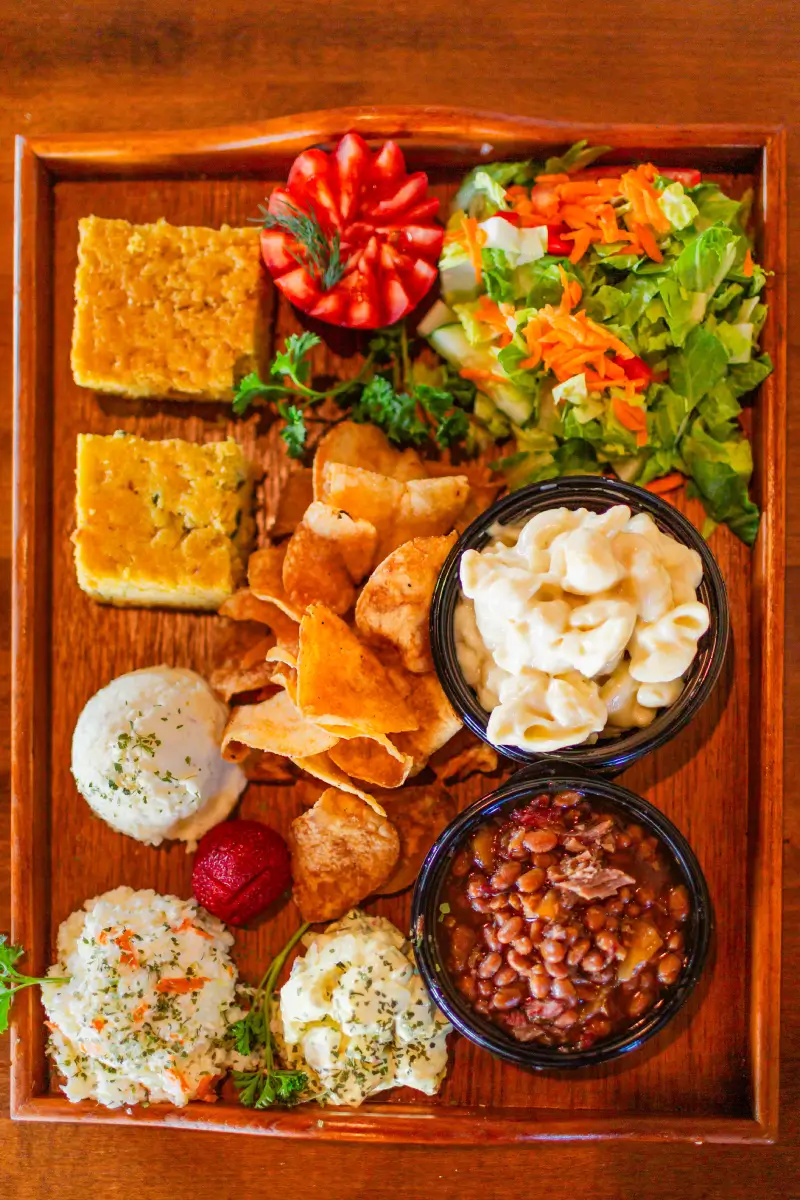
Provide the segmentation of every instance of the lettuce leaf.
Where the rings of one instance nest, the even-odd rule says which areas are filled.
[[[695,404],[725,375],[728,363],[728,357],[724,346],[714,334],[705,327],[697,326],[688,334],[683,349],[669,356],[669,377],[671,388]]]
[[[732,365],[728,373],[727,382],[736,397],[744,395],[758,387],[774,369],[770,355],[766,353],[755,359],[751,359],[749,363],[738,365]]]
[[[520,162],[498,162],[485,164],[475,168],[466,175],[452,203],[452,212],[462,208],[468,215],[482,219],[501,207],[493,198],[503,192],[508,186],[530,184],[533,178],[531,161],[527,160]]]
[[[710,296],[714,293],[735,262],[739,243],[744,240],[722,224],[715,224],[687,243],[681,252],[674,266],[675,278],[687,292],[703,292]]]
[[[707,512],[714,521],[727,524],[747,545],[753,545],[758,531],[759,511],[748,495],[748,487],[753,468],[751,446],[741,433],[723,441],[716,440],[706,428],[703,419],[699,418],[692,423],[691,431],[683,439],[682,454]]]
[[[679,347],[683,346],[689,333],[702,322],[706,311],[707,297],[704,291],[688,291],[675,277],[669,276],[660,281],[660,295],[664,305],[666,320],[675,346]]]
[[[698,210],[698,215],[694,221],[694,228],[700,232],[717,223],[725,224],[739,234],[743,231],[743,202],[727,197],[715,183],[703,182],[688,190],[688,194]]]

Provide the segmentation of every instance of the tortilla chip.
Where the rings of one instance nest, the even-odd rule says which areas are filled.
[[[310,505],[303,518],[303,524],[316,534],[335,544],[353,582],[357,583],[367,576],[374,565],[377,548],[378,536],[375,526],[368,521],[361,519],[355,519],[342,510],[316,500]]]
[[[405,542],[418,537],[438,536],[450,533],[466,507],[470,492],[469,483],[464,475],[439,478],[429,478],[410,481],[406,483],[396,511],[394,522],[390,532],[382,537],[379,550],[379,560]]]
[[[328,788],[314,806],[293,820],[289,836],[294,900],[304,920],[311,922],[328,921],[341,916],[380,886],[393,870],[400,852],[399,837],[391,822],[376,813],[361,799],[335,788]]]
[[[253,594],[261,600],[269,601],[298,622],[302,614],[302,609],[292,602],[285,590],[283,579],[283,567],[287,549],[286,545],[263,548],[251,554],[248,563],[248,583]]]
[[[405,781],[413,765],[413,758],[399,752],[391,753],[385,745],[371,738],[357,737],[342,740],[328,752],[330,759],[350,776],[374,785],[389,789],[399,788]]]
[[[281,663],[272,666],[271,682],[283,688],[288,694],[295,707],[297,703],[297,674],[296,670],[288,665]]]
[[[376,890],[378,895],[392,895],[404,890],[414,883],[424,860],[437,837],[456,816],[457,806],[453,798],[440,783],[429,785],[405,788],[392,797],[386,797],[388,808],[387,815],[397,831],[400,839],[400,855],[392,875]]]
[[[339,614],[347,613],[355,601],[355,587],[340,552],[335,543],[314,532],[303,523],[295,531],[288,543],[283,563],[282,576],[286,594],[292,604],[302,611],[312,604],[319,603],[326,605],[332,611]]]
[[[279,755],[251,749],[241,764],[249,781],[269,783],[279,783],[296,782],[290,760]]]
[[[414,479],[422,479],[428,477],[427,463],[423,462],[418,453],[412,447],[400,452],[390,475],[397,481],[404,482]]]
[[[455,529],[460,534],[479,516],[483,514],[494,502],[502,484],[487,484],[485,485],[471,485],[469,498],[461,515],[455,523]]]
[[[425,464],[428,476],[438,478],[458,476],[465,476],[471,488],[490,485],[498,490],[502,484],[497,477],[487,465],[474,460],[455,465],[450,462],[445,457],[437,460],[428,460]]]
[[[226,751],[231,744],[236,743],[292,758],[299,756],[323,753],[335,745],[338,739],[301,714],[286,691],[280,691],[261,704],[240,706],[232,711],[224,732],[222,742],[223,757],[227,757]]]
[[[299,621],[289,616],[275,604],[255,597],[249,587],[237,591],[220,605],[219,614],[235,621],[257,622],[270,627],[275,634],[279,643],[296,649],[299,635]]]
[[[416,451],[410,450],[402,452],[393,447],[384,433],[374,425],[344,421],[332,428],[320,441],[317,447],[313,470],[313,484],[314,500],[323,499],[324,481],[324,470],[327,463],[335,463],[355,467],[369,463],[371,470],[379,474],[401,480],[426,477],[426,471]]]
[[[454,745],[442,749],[432,757],[430,765],[438,780],[445,782],[455,782],[464,780],[474,773],[492,773],[497,770],[499,761],[497,751],[487,743],[476,741],[464,729],[464,733],[472,742],[462,747],[455,744],[459,739],[454,739]]]
[[[413,673],[422,674],[433,670],[429,636],[429,617],[431,600],[437,577],[456,539],[455,533],[445,537],[416,538],[400,546],[383,560],[367,581],[357,602],[355,616],[358,631],[366,641],[377,646],[397,651],[406,669]]]
[[[274,537],[280,537],[292,533],[301,522],[306,511],[313,499],[313,473],[311,468],[299,468],[289,474],[281,490],[278,500],[275,519],[269,533]]]
[[[334,763],[327,752],[314,755],[297,757],[292,759],[294,766],[322,782],[359,797],[380,815],[384,815],[384,809],[372,795],[362,789],[355,783]]]
[[[413,709],[419,727],[415,731],[397,733],[392,739],[396,747],[414,759],[414,764],[409,774],[412,778],[424,768],[432,754],[448,742],[462,728],[462,723],[450,705],[435,673],[412,675],[400,667],[388,667],[387,670],[394,685],[403,691],[406,701]]]
[[[297,652],[283,645],[275,645],[268,649],[265,656],[267,661],[282,663],[292,668],[296,669],[297,665]]]
[[[210,686],[227,702],[237,695],[252,691],[265,686],[271,682],[273,668],[266,655],[274,645],[274,638],[270,637],[261,639],[243,654],[227,658],[222,665],[213,671],[209,677]]]
[[[335,508],[345,511],[354,519],[360,519],[373,525],[377,530],[379,541],[388,538],[394,525],[396,513],[406,485],[374,471],[335,462],[327,462],[322,471],[321,492],[316,498]]]
[[[298,704],[304,716],[328,728],[350,727],[354,735],[372,736],[418,729],[418,723],[412,710],[393,685],[383,665],[374,653],[360,642],[356,635],[341,618],[322,605],[313,605],[304,616],[300,628],[300,650],[298,658]]]

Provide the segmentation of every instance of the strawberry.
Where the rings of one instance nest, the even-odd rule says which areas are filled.
[[[275,830],[257,821],[249,820],[233,820],[219,824],[204,835],[199,844],[195,857],[192,876],[192,889],[197,900],[210,912],[229,924],[236,926],[243,925],[263,911],[289,887],[291,882],[289,852],[285,841]]]

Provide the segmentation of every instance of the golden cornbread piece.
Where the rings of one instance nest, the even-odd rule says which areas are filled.
[[[169,397],[179,399],[229,400],[241,376],[258,369],[263,345],[265,280],[261,261],[258,229],[245,228],[174,227],[162,219],[153,224],[138,225],[91,216],[79,221],[78,267],[75,279],[75,307],[71,359],[74,380],[81,386],[131,397]]]
[[[245,581],[247,556],[255,533],[252,512],[253,472],[240,446],[233,440],[199,445],[179,439],[152,441],[120,432],[110,436],[80,434],[77,440],[75,561],[79,586],[93,598],[120,606],[164,605],[173,607],[215,609]]]

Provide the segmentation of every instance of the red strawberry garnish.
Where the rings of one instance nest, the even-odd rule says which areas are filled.
[[[203,836],[197,849],[192,874],[192,888],[197,901],[210,912],[229,924],[239,927],[259,914],[288,889],[291,882],[289,851],[285,841],[275,830],[257,821],[247,820],[233,820],[219,824]]]

